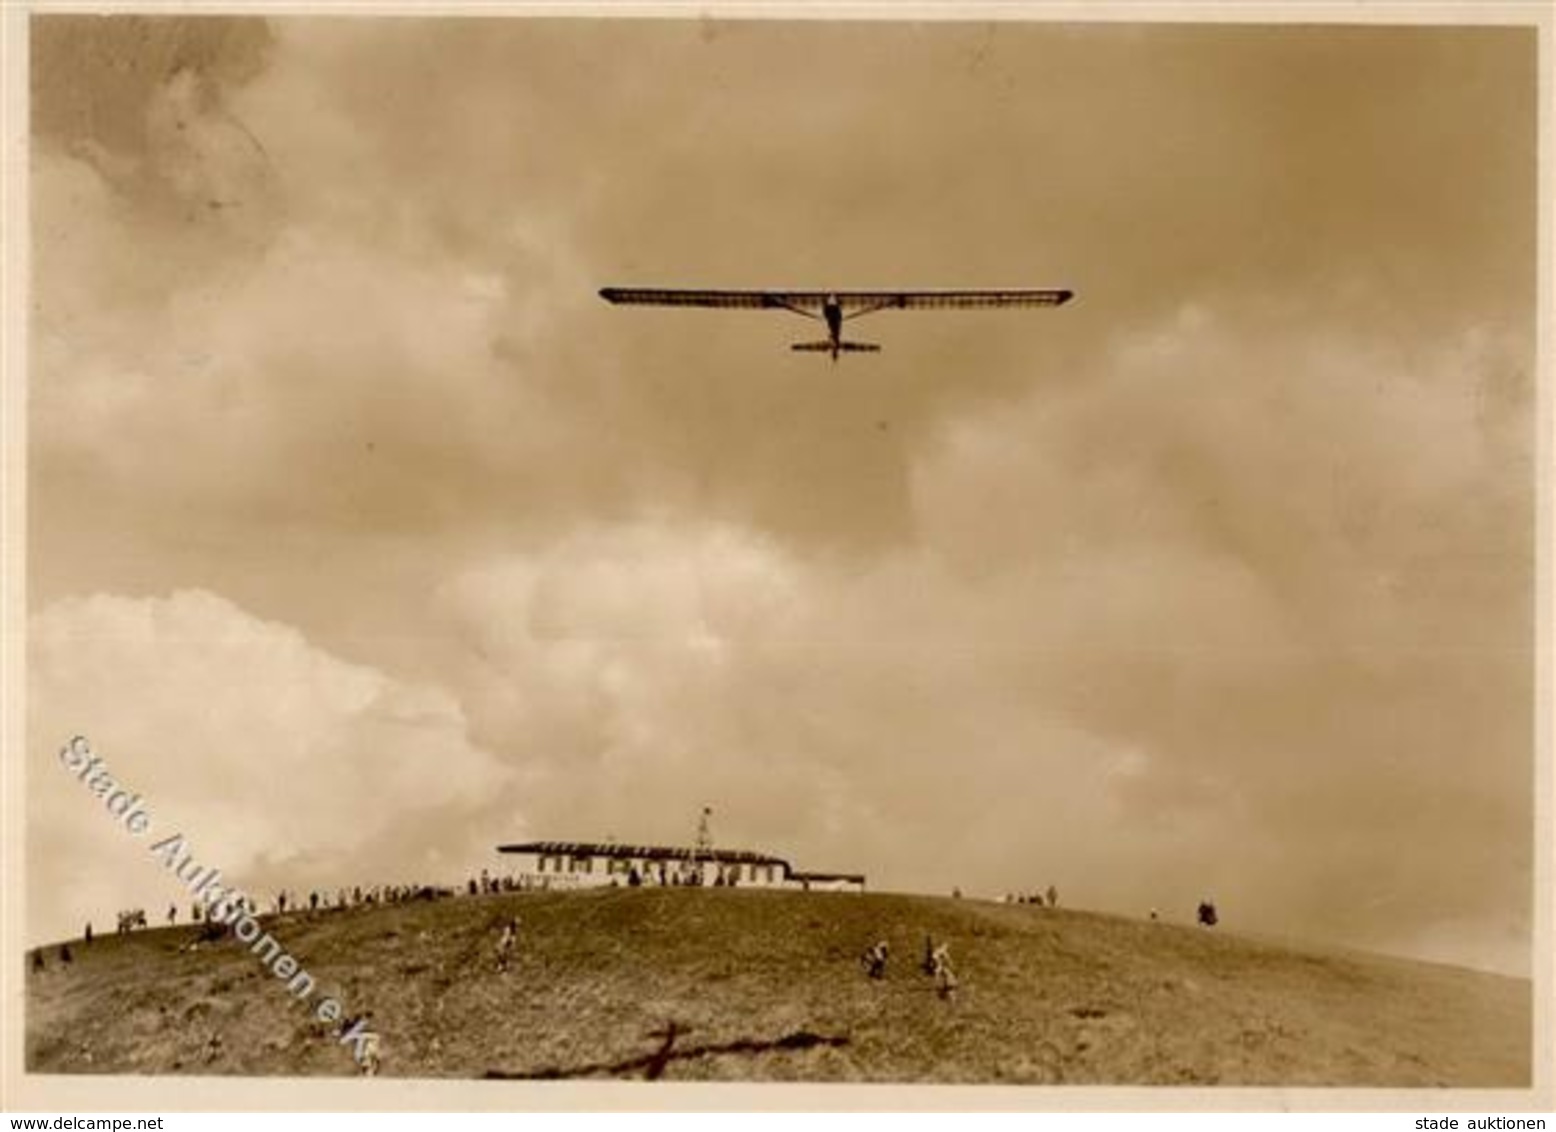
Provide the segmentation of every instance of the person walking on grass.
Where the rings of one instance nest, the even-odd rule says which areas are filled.
[[[875,981],[884,978],[889,954],[888,943],[884,940],[879,940],[865,952],[861,958],[861,963],[865,967],[868,977]]]
[[[366,1029],[361,1033],[360,1042],[352,1051],[358,1065],[359,1075],[369,1077],[377,1076],[381,1066],[381,1043],[378,1034],[370,1029]],[[359,1018],[346,1020],[352,1023],[352,1027],[343,1027],[343,1032],[350,1034],[356,1025],[371,1026],[373,1016],[370,1011],[362,1014]]]

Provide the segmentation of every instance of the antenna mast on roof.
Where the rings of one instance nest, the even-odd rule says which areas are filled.
[[[693,857],[693,862],[698,873],[702,872],[704,862],[712,858],[712,843],[710,825],[710,820],[712,812],[711,807],[705,805],[702,809],[699,821]]]

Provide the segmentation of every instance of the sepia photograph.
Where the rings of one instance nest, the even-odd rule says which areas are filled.
[[[25,290],[6,299],[23,372],[7,372],[7,832],[9,1080],[61,1096],[96,1079],[360,1082],[357,1093],[452,1081],[468,1105],[545,1106],[558,1083],[1007,1086],[1005,1105],[1063,1108],[1076,1087],[1326,1099],[1357,1089],[1549,1099],[1551,809],[1545,404],[1541,120],[1549,100],[1549,5],[1503,5],[1496,20],[1291,21],[1245,3],[1195,20],[1020,9],[820,11],[48,10],[9,15],[24,107],[8,183],[25,204]]]

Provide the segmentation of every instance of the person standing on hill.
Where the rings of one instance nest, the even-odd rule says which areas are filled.
[[[940,997],[947,1001],[954,1001],[957,989],[959,984],[951,964],[948,944],[942,942],[932,952],[932,965],[937,991]]]
[[[1051,883],[1046,890],[1047,902],[1049,907],[1057,907],[1058,893],[1056,888]]]
[[[497,954],[496,970],[500,973],[505,973],[508,969],[509,963],[518,943],[519,918],[515,915],[503,928],[496,948]]]

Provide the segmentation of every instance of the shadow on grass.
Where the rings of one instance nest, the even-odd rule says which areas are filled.
[[[672,1021],[664,1029],[652,1032],[647,1036],[663,1039],[660,1048],[649,1054],[612,1063],[599,1062],[570,1067],[545,1067],[531,1071],[511,1072],[500,1070],[487,1070],[484,1079],[531,1080],[559,1080],[604,1075],[617,1076],[634,1075],[641,1070],[647,1080],[659,1079],[671,1061],[686,1061],[727,1054],[759,1054],[773,1052],[798,1052],[820,1047],[842,1047],[849,1043],[848,1036],[825,1036],[802,1030],[787,1034],[774,1040],[740,1039],[728,1042],[675,1048],[676,1040],[690,1029]]]

